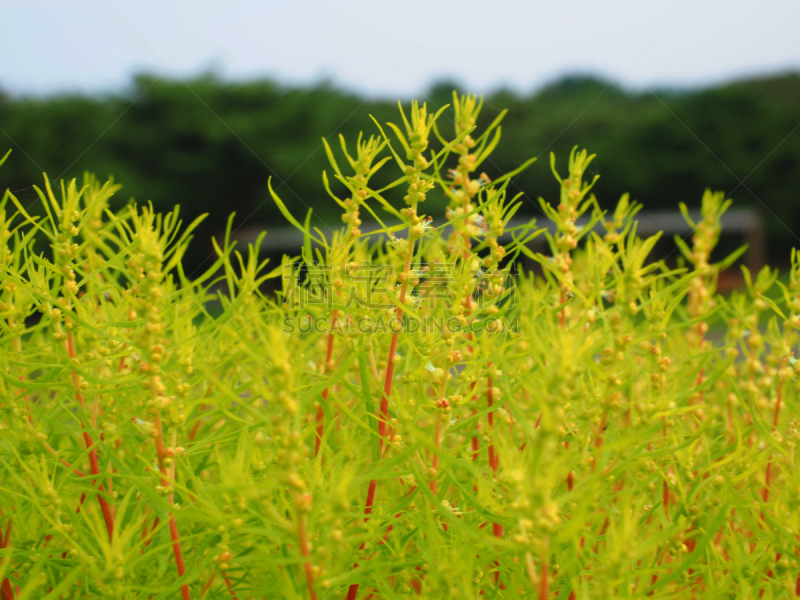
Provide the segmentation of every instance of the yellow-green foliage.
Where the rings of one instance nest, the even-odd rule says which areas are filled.
[[[190,280],[180,268],[194,224],[182,229],[178,216],[132,205],[116,215],[105,208],[118,186],[88,178],[38,190],[47,218],[33,218],[9,191],[0,208],[0,598],[391,598],[416,595],[425,598],[793,598],[798,576],[800,473],[795,469],[798,395],[796,352],[800,322],[800,261],[794,252],[788,280],[769,270],[745,278],[748,290],[726,298],[716,294],[716,275],[737,257],[712,262],[725,197],[707,191],[691,243],[678,242],[683,256],[674,270],[650,256],[657,239],[636,236],[636,204],[623,197],[612,215],[601,211],[585,175],[593,156],[573,150],[565,169],[551,159],[562,197],[539,207],[556,225],[553,236],[533,224],[507,228],[521,201],[510,194],[511,179],[532,161],[496,181],[477,174],[500,139],[500,117],[485,131],[475,131],[480,101],[454,96],[454,110],[430,114],[415,102],[397,125],[376,123],[376,135],[326,150],[333,171],[322,183],[343,211],[344,229],[329,234],[295,218],[273,190],[278,208],[306,237],[300,256],[269,267],[257,257],[261,238],[241,255],[227,234],[209,271]],[[395,208],[368,182],[377,170],[394,168],[407,205]],[[448,200],[447,222],[435,223],[423,214],[425,199],[436,193]],[[540,275],[511,273],[516,258],[537,260]],[[541,234],[550,243],[547,255],[531,252],[530,241]],[[267,279],[284,280],[279,297],[262,294]],[[382,228],[367,235],[360,228],[366,211]]]

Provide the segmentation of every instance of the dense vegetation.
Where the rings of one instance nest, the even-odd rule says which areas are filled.
[[[373,135],[326,149],[330,199],[345,225],[329,235],[292,210],[272,188],[276,209],[305,235],[299,258],[269,266],[258,257],[258,242],[240,254],[226,237],[205,275],[189,279],[180,265],[195,224],[181,228],[176,212],[158,216],[148,205],[106,210],[119,188],[92,179],[33,189],[45,218],[37,218],[13,192],[3,195],[0,216],[0,599],[78,598],[347,598],[651,598],[792,598],[800,591],[800,472],[797,468],[800,301],[800,260],[794,251],[785,286],[770,269],[745,276],[748,288],[727,298],[716,295],[717,274],[737,256],[711,262],[728,199],[708,190],[677,270],[648,258],[658,237],[636,236],[637,205],[624,196],[612,212],[603,212],[593,194],[592,155],[572,149],[567,162],[550,155],[558,192],[539,207],[558,227],[553,236],[532,225],[506,227],[523,200],[509,189],[514,173],[494,178],[480,172],[499,138],[498,122],[476,128],[481,106],[470,96],[453,98],[451,109],[433,114],[414,102],[393,123],[373,123]],[[509,272],[520,252],[541,264],[542,277]],[[434,191],[447,199],[446,219],[432,219],[423,212]],[[383,230],[370,237],[359,230],[363,214],[386,220]],[[393,205],[374,184],[384,172],[402,199]],[[281,277],[282,297],[263,296],[261,282]],[[536,236],[547,237],[548,253],[535,255],[527,245]],[[600,231],[575,225],[582,214],[601,225]],[[36,238],[51,247],[48,255],[34,252]]]
[[[86,169],[105,177],[112,174],[125,185],[118,199],[152,200],[157,210],[166,211],[179,202],[187,219],[209,211],[213,216],[200,228],[200,254],[209,255],[208,235],[220,232],[229,212],[236,210],[239,223],[270,227],[280,220],[265,185],[269,175],[292,209],[303,213],[308,205],[333,229],[339,220],[326,197],[318,174],[327,166],[320,138],[335,142],[338,132],[353,140],[371,113],[380,123],[394,117],[394,105],[359,97],[325,85],[309,89],[289,88],[270,81],[231,84],[207,76],[182,83],[140,75],[126,93],[101,97],[64,96],[40,99],[0,97],[0,139],[5,147],[18,147],[0,178],[0,185],[19,191],[20,200],[35,204],[36,195],[29,187],[45,171],[55,178],[81,177]],[[800,231],[800,205],[796,197],[800,182],[800,76],[788,75],[733,83],[706,90],[629,93],[602,80],[566,79],[526,96],[500,91],[487,96],[479,125],[484,127],[506,108],[503,145],[482,168],[492,178],[521,164],[529,156],[565,155],[576,143],[593,149],[599,156],[594,168],[603,174],[595,189],[602,207],[610,209],[625,191],[651,208],[674,208],[679,200],[695,207],[706,186],[731,192],[737,206],[762,206],[749,191],[759,197],[778,218],[767,218],[774,259],[783,259],[797,239],[789,230]],[[521,213],[542,218],[535,199],[558,191],[544,169],[531,169],[516,179],[510,191],[525,191]],[[450,101],[451,85],[436,85],[424,99],[432,111]],[[439,193],[430,198],[429,214],[442,216],[447,199]]]

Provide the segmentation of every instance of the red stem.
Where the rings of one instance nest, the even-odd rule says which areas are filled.
[[[776,403],[773,420],[773,431],[776,430],[778,423],[781,406],[782,396],[782,388],[783,380],[779,379],[777,392]],[[763,499],[765,503],[768,501],[769,495],[769,489],[771,481],[771,474],[772,456],[771,454],[766,468],[765,485],[763,492]]]
[[[312,567],[311,563],[308,559],[310,555],[310,550],[306,528],[305,517],[300,511],[299,502],[299,496],[295,499],[298,515],[298,538],[301,554],[305,560],[303,564],[303,568],[305,575],[307,588],[309,592],[309,596],[311,600],[317,600],[317,595],[313,585],[314,581]]]
[[[178,573],[181,578],[185,575],[185,568],[176,521],[173,514],[170,512],[170,523],[169,521],[170,536],[173,543],[173,551],[175,556]],[[190,596],[188,584],[184,583],[181,586],[181,592],[184,600],[190,600]],[[171,498],[169,502],[173,502]]]
[[[75,468],[66,460],[57,456],[57,451],[44,440],[42,443],[45,449],[53,455],[57,457],[62,464],[69,469],[75,472],[78,476],[83,477],[87,475],[76,468]],[[19,388],[20,392],[23,392],[23,398],[25,401],[27,419],[30,425],[35,429],[34,421],[29,399],[23,388]],[[20,375],[18,379],[22,382],[26,381],[24,375]],[[15,349],[16,353],[21,353],[21,349]]]
[[[603,444],[603,434],[605,430],[607,423],[608,408],[609,407],[605,406],[601,416],[601,420],[598,432],[595,441],[595,448],[600,449]],[[594,469],[594,463],[593,466]]]
[[[493,381],[491,375],[488,378],[487,403],[490,410],[488,414],[488,422],[490,433],[490,437],[493,433],[494,425],[493,392]],[[489,444],[488,448],[489,462],[495,476],[500,463],[495,451],[493,439]],[[492,368],[492,363],[488,362],[488,367]]]
[[[569,471],[567,477],[567,481],[568,491],[572,492],[574,485],[574,473],[573,471]],[[564,443],[564,444],[564,449],[568,451],[570,443],[568,441]]]
[[[379,434],[379,448],[382,452],[387,425],[389,396],[391,392],[394,372],[394,362],[398,340],[398,332],[393,332],[390,345],[383,395],[380,406],[380,414],[378,426]],[[402,318],[407,290],[408,277],[414,246],[414,238],[409,236],[409,250],[406,257],[403,271],[404,277],[402,282],[398,305],[395,310],[398,319]],[[376,480],[370,480],[365,508],[365,523],[369,520],[368,516],[372,511],[377,482]],[[347,600],[355,600],[359,587],[359,583],[354,583],[348,588]],[[358,562],[353,567],[354,571],[358,566]],[[360,550],[364,547],[365,543],[361,544]]]
[[[110,506],[104,496],[105,490],[102,484],[98,481],[98,499],[104,519],[109,539],[113,539],[114,521]],[[82,419],[80,421],[86,448],[89,450],[90,468],[91,475],[99,476],[99,462],[94,447],[94,442]],[[83,410],[84,404],[82,393],[80,391],[80,381],[77,373],[72,369],[72,379],[76,392],[76,398]],[[76,360],[76,352],[73,332],[67,333],[67,349],[69,356],[72,360]]]
[[[386,434],[386,430],[388,417],[388,403],[393,381],[394,367],[394,357],[395,359],[398,340],[398,333],[393,333],[390,344],[389,356],[384,387],[384,391],[380,406],[379,432],[380,438],[380,448],[382,449],[384,438]],[[402,316],[402,311],[398,308],[399,316]],[[401,298],[401,303],[405,294],[402,293]],[[403,287],[403,293],[406,287]]]
[[[331,330],[328,335],[326,356],[323,373],[327,376],[330,370],[329,366],[331,362],[334,344],[334,337],[333,332],[337,319],[337,310],[333,310],[331,322],[332,324]],[[320,405],[317,412],[316,419],[317,424],[314,456],[318,455],[324,431],[324,413],[322,405]],[[327,401],[329,393],[329,389],[327,386],[322,393],[323,400]]]
[[[670,496],[668,486],[666,478],[663,483],[662,492],[662,502],[664,509],[666,520],[669,521],[669,506]],[[665,419],[662,429],[662,437],[666,438],[667,434],[667,428],[666,421]]]
[[[5,577],[0,585],[0,600],[14,600],[14,593],[9,579]],[[6,529],[5,536],[0,535],[0,549],[6,548],[9,546],[12,521],[11,521],[10,517]]]
[[[371,480],[369,484],[365,508],[365,523],[369,520],[369,516],[372,511],[377,484],[377,480]],[[347,596],[347,600],[355,600],[360,584],[356,583],[349,587]],[[363,550],[367,542],[362,542],[358,550]],[[355,562],[353,569],[355,570],[359,565],[359,564]]]
[[[549,594],[549,569],[547,561],[543,561],[541,567],[540,585],[539,587],[538,600],[548,600]]]
[[[157,455],[161,477],[161,485],[168,488],[171,484],[168,471],[164,461],[167,455],[163,442],[163,433],[160,412],[156,410],[154,418],[154,426],[156,433],[155,439]],[[169,514],[169,529],[178,573],[180,578],[183,578],[185,574],[185,568],[178,529],[174,515],[171,511]],[[188,584],[184,583],[180,586],[183,600],[190,600],[190,596]],[[174,495],[170,493],[167,498],[171,506],[174,502]]]
[[[471,444],[473,455],[473,461],[477,461],[479,457],[479,440],[476,434],[472,436]],[[474,358],[474,349],[471,343],[468,347],[470,357]],[[472,342],[474,341],[474,337],[471,331],[468,335],[468,339]],[[477,383],[476,381],[473,381],[470,386],[470,390],[473,391]],[[477,434],[480,424],[478,420],[475,425],[475,430]],[[472,400],[477,403],[478,399],[478,396],[473,396]],[[477,413],[477,409],[473,409],[472,413],[473,417]],[[469,316],[469,311],[467,311],[465,316]]]
[[[384,387],[384,393],[381,401],[380,410],[379,432],[381,439],[380,441],[382,449],[383,439],[386,434],[386,429],[388,417],[388,403],[392,387],[395,359],[399,332],[394,332],[391,340]],[[398,305],[395,310],[398,319],[401,319],[403,315],[403,308],[407,292],[408,275],[414,247],[414,241],[412,237],[409,240],[409,251],[406,257],[403,274],[405,276],[402,282]]]
[[[230,594],[235,600],[239,600],[238,599],[233,589],[233,585],[229,578],[227,576],[223,570],[221,573]]]
[[[442,414],[438,412],[436,419],[434,439],[434,453],[432,459],[432,467],[434,475],[430,485],[431,492],[435,495],[437,491],[437,478],[439,459],[439,449],[441,442],[441,426]]]
[[[196,436],[198,431],[201,424],[201,419],[199,418],[195,423],[190,431],[189,436],[189,440],[193,442]],[[200,411],[205,410],[205,405],[200,405]]]
[[[488,414],[489,435],[491,440],[488,446],[488,454],[490,466],[495,477],[499,467],[499,458],[496,453],[492,436],[494,431],[493,390],[493,380],[490,374],[487,379],[487,403],[490,410]],[[504,533],[502,525],[498,523],[492,523],[493,536],[499,539],[502,538]],[[499,561],[495,559],[495,564],[497,568],[495,575],[495,584],[499,584],[503,590],[504,588],[503,584],[499,582],[500,573],[499,568]],[[486,364],[491,369],[493,363],[490,362]]]
[[[200,598],[201,600],[212,584],[216,576],[216,572],[212,571],[208,579],[201,589]]]

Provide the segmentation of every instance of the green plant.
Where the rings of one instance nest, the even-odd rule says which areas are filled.
[[[611,216],[601,210],[584,178],[593,156],[573,150],[564,175],[550,162],[562,192],[555,208],[541,199],[541,210],[557,224],[554,236],[530,225],[508,229],[521,200],[508,192],[513,178],[533,161],[493,181],[478,171],[500,140],[502,114],[483,131],[475,130],[481,104],[475,96],[453,97],[452,137],[446,107],[433,114],[414,102],[399,124],[377,125],[377,136],[358,139],[354,153],[341,138],[339,152],[324,144],[333,175],[323,174],[324,187],[343,210],[344,228],[330,236],[295,217],[273,190],[276,206],[306,238],[300,254],[273,268],[257,257],[261,238],[240,254],[228,231],[208,272],[189,280],[181,267],[196,221],[182,230],[177,211],[163,216],[133,204],[116,214],[106,207],[119,186],[93,179],[37,189],[46,218],[37,218],[9,191],[0,204],[0,400],[0,526],[0,599],[34,598],[390,598],[413,595],[432,598],[794,597],[798,591],[800,477],[796,474],[797,330],[800,325],[800,260],[795,252],[787,287],[767,268],[728,299],[715,293],[716,275],[739,255],[712,262],[725,197],[707,192],[691,246],[677,240],[683,256],[676,269],[649,257],[659,236],[642,240],[635,234],[637,205],[624,196]],[[436,224],[422,213],[427,197],[437,194],[448,203],[447,220]],[[388,187],[371,188],[373,174],[396,165],[399,174]],[[511,272],[523,256],[541,265],[541,275]],[[265,280],[281,277],[284,291],[277,299],[261,293]],[[368,236],[359,229],[364,210],[382,227]],[[405,206],[397,209],[385,196],[395,186],[405,191]],[[540,234],[548,238],[549,254],[532,252],[530,242]]]

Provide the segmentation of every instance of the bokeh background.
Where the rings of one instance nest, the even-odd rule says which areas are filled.
[[[485,170],[491,178],[537,155],[541,159],[514,181],[513,191],[524,191],[526,216],[539,217],[536,198],[556,199],[557,186],[549,171],[548,154],[555,151],[562,165],[576,143],[599,155],[593,167],[601,176],[595,190],[603,207],[613,207],[624,191],[650,209],[675,209],[680,201],[696,207],[706,187],[727,191],[736,206],[756,208],[765,223],[769,261],[783,263],[800,241],[800,0],[668,0],[664,1],[588,0],[410,0],[400,3],[377,0],[236,1],[0,0],[0,152],[14,151],[0,172],[0,184],[32,207],[39,201],[30,184],[41,184],[43,171],[53,180],[81,177],[86,170],[124,184],[117,203],[150,201],[164,211],[179,203],[185,217],[211,214],[197,233],[189,268],[198,268],[210,253],[209,237],[220,232],[229,213],[235,210],[237,231],[278,230],[286,225],[266,192],[268,176],[293,212],[301,216],[311,207],[321,229],[339,227],[339,211],[323,190],[320,172],[328,166],[320,138],[335,142],[340,133],[353,143],[359,131],[377,132],[369,117],[398,121],[396,102],[417,98],[435,108],[449,102],[452,89],[484,95],[483,125],[507,107],[502,141]],[[425,209],[436,217],[444,213],[442,200],[432,196]]]

